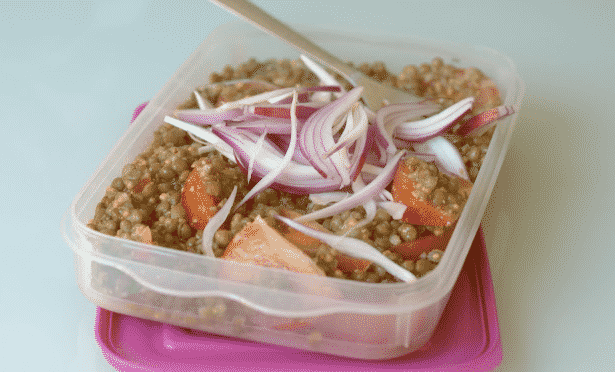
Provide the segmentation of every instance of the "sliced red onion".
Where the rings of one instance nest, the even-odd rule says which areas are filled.
[[[378,207],[379,207],[387,211],[392,218],[396,220],[400,220],[403,216],[407,208],[406,204],[389,201],[382,201],[377,203]]]
[[[338,152],[325,159],[326,152],[335,145],[332,132],[332,126],[339,117],[345,114],[354,103],[360,98],[363,88],[358,87],[345,94],[337,100],[323,107],[310,116],[303,127],[299,136],[299,146],[304,155],[311,163],[314,168],[324,177],[338,179],[340,180],[340,187],[350,184],[350,172],[348,168],[350,162],[343,152]]]
[[[349,197],[332,205],[302,216],[296,219],[299,223],[329,217],[334,215],[361,205],[375,197],[392,181],[400,159],[405,155],[405,151],[401,151],[395,155],[378,176],[367,185]]]
[[[339,86],[342,93],[346,92],[334,76],[328,73],[325,69],[305,55],[301,54],[300,57],[306,66],[319,78],[321,85]]]
[[[290,104],[276,104],[274,105],[262,105],[252,106],[249,108],[249,112],[257,115],[274,118],[290,119]],[[310,103],[306,103],[296,106],[296,116],[300,119],[306,119],[323,106],[321,103]]]
[[[302,154],[295,149],[293,159],[286,169],[282,172],[271,186],[273,188],[295,194],[301,195],[339,190],[339,180],[331,178],[323,178],[305,159],[303,164],[295,159]],[[227,126],[217,126],[212,128],[213,132],[234,148],[235,160],[242,170],[247,173],[250,160],[250,149],[254,147],[258,139],[258,135],[250,132]],[[284,152],[279,149],[287,149],[289,145],[285,141],[290,139],[283,135],[270,135],[272,141],[266,140],[263,149],[255,161],[252,178],[260,179],[273,170],[279,164]],[[365,157],[359,157],[357,162],[352,164],[353,177],[357,177]],[[364,151],[365,155],[370,144],[368,138]],[[361,146],[356,146],[355,153]],[[277,145],[276,138],[281,142]],[[361,145],[358,140],[356,145]]]
[[[430,100],[424,100],[426,101],[407,103],[392,104],[383,107],[376,112],[376,125],[382,138],[386,144],[386,151],[390,154],[394,153],[397,149],[393,141],[393,135],[394,127],[405,120],[431,114],[437,111],[441,107]]]
[[[393,128],[395,137],[410,141],[425,141],[447,131],[457,120],[471,108],[474,101],[474,97],[469,97],[454,104],[437,114],[425,119],[400,124]]]
[[[378,125],[377,124],[370,127],[371,128],[372,128],[370,135],[374,137],[375,141],[378,146],[379,149],[383,149],[381,150],[386,153],[386,150],[389,144],[387,140],[382,133],[382,132]]]
[[[310,93],[308,92],[303,92],[298,94],[298,98],[297,102],[300,103],[305,103],[310,102]],[[286,97],[282,99],[281,99],[276,102],[278,104],[288,104],[292,103],[292,97]]]
[[[498,120],[514,113],[515,111],[514,106],[506,106],[502,105],[492,109],[485,111],[470,118],[457,129],[456,134],[463,136],[477,136],[483,133],[493,125]]]
[[[332,126],[332,134],[335,135],[343,128],[345,128],[346,123],[350,114],[350,110],[341,116],[336,119]]]
[[[185,131],[192,134],[216,147],[216,148],[223,155],[235,163],[235,158],[233,155],[233,148],[209,129],[205,128],[195,125],[183,122],[183,121],[167,116],[165,116],[164,121]]]
[[[351,161],[350,176],[353,181],[358,177],[365,162],[368,154],[373,146],[373,138],[369,137],[367,131],[359,137],[355,143],[352,156],[350,160]]]
[[[359,102],[356,102],[351,110],[347,114],[345,127],[334,148],[326,153],[325,156],[328,157],[335,152],[343,150],[342,159],[347,159],[349,150],[353,152],[350,160],[350,170],[349,172],[351,180],[355,180],[360,174],[360,170],[365,162],[370,151],[373,145],[373,139],[367,135],[370,128],[363,107]]]
[[[211,125],[222,122],[226,120],[234,120],[244,116],[244,108],[237,108],[224,111],[220,111],[215,109],[193,109],[177,110],[174,115],[180,120],[189,122],[194,124],[205,125]]]
[[[370,159],[370,155],[372,159],[368,162],[371,164],[382,166],[386,165],[389,155],[387,151],[386,152],[387,144],[383,145],[377,140],[382,138],[377,130],[375,131],[377,135],[373,137],[375,143],[373,147],[374,149],[374,154],[368,154],[368,159]]]
[[[349,145],[367,132],[369,128],[369,125],[367,117],[362,105],[356,104],[348,114],[346,126],[340,137],[334,147],[329,150],[326,154],[326,156],[330,156],[331,154],[336,152],[340,149]]]
[[[366,225],[371,222],[375,218],[377,211],[377,206],[376,202],[372,199],[365,204],[364,207],[366,214],[365,218],[357,225],[356,224],[356,228],[360,228]]]
[[[198,105],[201,110],[205,110],[210,108],[213,107],[209,103],[205,101],[198,91],[194,90],[193,93],[196,99]]]
[[[280,174],[271,186],[273,188],[295,194],[303,195],[313,193],[332,191],[339,189],[339,181],[332,179],[325,179],[310,165],[303,165],[292,161],[287,168]],[[213,132],[231,146],[234,151],[236,162],[246,174],[249,162],[249,149],[255,146],[256,139],[248,136],[249,132],[234,128],[225,126],[226,127],[212,127]],[[253,172],[253,178],[261,179],[277,167],[283,155],[277,150],[273,151],[267,145],[268,141],[265,141],[264,148],[255,162]],[[254,133],[250,133],[250,135],[257,137]]]
[[[387,190],[386,189],[382,191],[380,197],[385,201],[393,201],[393,197],[391,193]]]
[[[283,88],[263,93],[248,97],[238,100],[226,103],[215,109],[220,112],[236,108],[241,108],[244,106],[251,105],[268,102],[268,103],[272,103],[285,98],[293,94],[294,88]]]
[[[304,167],[313,170],[313,167],[306,167],[302,165],[295,164],[291,162],[289,166],[270,186],[271,188],[297,195],[308,195],[312,193],[319,193],[333,191],[339,189],[339,183],[334,180],[322,178],[318,173],[307,176],[303,175],[300,167]],[[259,179],[263,177],[267,174],[266,168],[260,168],[256,164],[253,174],[253,179]],[[247,172],[247,165],[239,158],[237,163],[244,172]]]
[[[436,158],[435,162],[439,169],[464,179],[470,180],[466,167],[460,154],[456,147],[449,141],[442,137],[436,137],[421,143],[414,144],[414,149],[420,152],[435,154]]]
[[[293,91],[293,102],[291,105],[291,125],[292,129],[291,134],[291,140],[287,152],[274,170],[260,179],[257,184],[253,187],[237,206],[238,208],[245,203],[245,202],[258,193],[268,187],[274,182],[276,178],[291,162],[292,157],[294,153],[297,141],[297,120],[296,116],[297,96],[297,92]]]
[[[371,174],[375,176],[377,176],[382,173],[382,172],[384,168],[371,164],[364,164],[363,168],[361,170],[362,173],[366,173]]]
[[[360,104],[357,101],[347,112],[344,116],[337,124],[333,125],[333,130],[332,132],[335,139],[337,136],[336,145],[346,137],[350,131],[352,131],[355,125],[355,116],[353,113],[353,108]],[[327,157],[331,153],[336,152],[329,150]],[[337,134],[342,130],[341,134]]]
[[[393,141],[395,145],[398,149],[412,149],[413,143],[409,141],[404,140],[397,138],[393,138]]]
[[[342,90],[340,86],[324,85],[318,86],[303,88],[301,92],[298,96],[298,102],[303,103],[312,101],[314,102],[327,103],[331,101],[330,99],[322,100],[324,99],[319,98],[320,94],[325,95],[330,98],[330,93],[335,92],[341,92]],[[279,101],[280,104],[285,103],[291,103],[292,99],[288,97],[284,99]],[[310,95],[315,96],[317,97],[310,100]]]
[[[327,85],[325,84],[303,88],[305,92],[344,92],[344,89],[337,83],[335,84]]]
[[[375,123],[376,121],[376,113],[373,111],[368,107],[364,106],[364,109],[368,118],[368,121],[371,123]]]
[[[206,146],[212,146],[211,144],[203,140],[196,136],[192,133],[188,132],[189,137],[195,142],[203,145],[204,146],[199,149],[201,149]],[[205,151],[204,149],[203,151]]]
[[[271,118],[253,118],[253,119],[236,122],[228,122],[227,125],[237,128],[248,129],[256,133],[261,134],[266,131],[270,134],[291,134],[291,119]],[[303,122],[299,121],[300,127],[302,126]]]
[[[362,205],[366,212],[366,216],[360,221],[350,229],[344,233],[344,237],[353,234],[353,233],[369,223],[375,218],[377,211],[377,207],[373,197]],[[352,185],[353,192],[357,193],[366,187],[366,186],[359,174],[356,180]]]
[[[208,222],[203,231],[202,238],[202,245],[201,249],[203,254],[211,257],[215,257],[213,250],[213,240],[214,236],[218,229],[222,226],[224,222],[227,218],[229,214],[235,199],[237,191],[237,186],[235,186],[233,190],[228,199],[223,206]]]
[[[273,134],[268,136],[272,144],[274,144],[281,149],[282,149],[281,153],[284,154],[288,148],[290,143],[290,132],[289,135],[279,135]],[[310,162],[306,159],[297,146],[296,145],[292,160],[292,161],[299,164],[311,166]]]
[[[419,118],[431,115],[441,110],[441,106],[437,104],[432,100],[426,100],[428,101],[417,102],[412,109],[405,109],[402,107],[394,107],[400,105],[392,105],[383,107],[379,112],[383,114],[381,111],[384,111],[383,119],[385,128],[387,132],[392,134],[395,133],[395,129],[406,121],[415,120]]]
[[[205,145],[198,148],[197,153],[200,155],[207,153],[208,153],[215,150],[215,148],[213,145],[209,144],[205,144]]]
[[[249,182],[251,178],[251,176],[253,169],[254,161],[258,155],[259,151],[263,148],[263,144],[267,135],[267,131],[265,130],[262,134],[260,138],[258,140],[252,154],[251,153],[251,157],[248,169],[247,180]]]
[[[316,230],[303,225],[295,220],[293,220],[277,215],[276,218],[296,230],[321,241],[335,249],[348,255],[356,258],[369,260],[380,266],[397,278],[405,282],[411,282],[417,280],[413,274],[385,256],[375,248],[361,240],[332,234]]]
[[[310,200],[315,204],[322,205],[326,205],[333,202],[338,202],[350,196],[351,194],[347,192],[343,192],[337,191],[339,192],[314,193],[309,195]]]
[[[282,158],[286,152],[288,145],[281,147],[269,140],[270,137],[269,134],[263,143],[263,149],[273,154],[278,158]],[[258,143],[259,139],[262,134],[254,133],[248,130],[241,130],[241,129],[236,131],[252,145],[256,145]],[[217,126],[212,129],[218,129],[222,131],[227,131],[228,126]],[[234,151],[237,152],[237,150]]]
[[[377,211],[377,206],[375,200],[368,200],[363,206],[366,212],[366,216],[360,221],[345,232],[342,236],[346,236],[353,235],[357,231],[371,222],[375,218]]]
[[[415,152],[410,151],[406,153],[408,156],[412,156],[426,162],[436,162],[438,158],[435,154],[431,153]],[[414,143],[413,146],[416,147],[417,143]]]

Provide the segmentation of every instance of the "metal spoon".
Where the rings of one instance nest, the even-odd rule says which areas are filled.
[[[422,99],[408,93],[385,85],[365,75],[318,46],[288,26],[276,19],[248,1],[242,0],[209,0],[213,3],[241,17],[270,34],[279,38],[305,54],[313,58],[322,64],[334,70],[343,76],[354,86],[363,86],[364,89],[362,99],[371,110],[375,111],[382,107],[385,101],[389,103],[412,102],[420,101]]]

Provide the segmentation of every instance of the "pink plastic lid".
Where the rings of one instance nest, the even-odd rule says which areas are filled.
[[[420,349],[402,357],[383,361],[361,360],[328,355],[210,334],[199,331],[190,331],[183,328],[121,314],[98,308],[95,329],[95,336],[104,356],[110,364],[120,371],[180,371],[184,372],[209,371],[327,371],[489,371],[495,369],[502,361],[502,349],[492,280],[482,231],[480,227],[441,318],[430,340]],[[133,121],[146,105],[142,104],[135,110]]]
[[[480,228],[441,319],[431,339],[420,349],[405,356],[383,361],[360,360],[333,356],[273,345],[214,335],[199,331],[189,331],[183,328],[121,314],[98,308],[95,331],[96,338],[107,361],[119,371],[215,371],[230,370],[234,372],[247,371],[379,371],[490,371],[499,365],[502,359],[502,350],[492,281],[482,233]]]

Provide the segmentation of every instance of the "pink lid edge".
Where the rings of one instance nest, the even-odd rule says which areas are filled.
[[[213,335],[198,331],[186,332],[182,328],[112,312],[101,308],[97,308],[95,336],[105,358],[112,366],[121,371],[200,371],[232,368],[234,372],[262,370],[273,371],[313,370],[360,371],[386,370],[423,371],[491,371],[501,363],[503,354],[493,284],[482,230],[480,226],[465,263],[441,319],[431,339],[421,349],[402,357],[382,361],[362,360],[327,355],[273,345],[261,344],[234,338]],[[138,116],[147,103],[143,103],[135,109],[131,122]],[[472,303],[466,301],[474,295],[479,309],[471,309]],[[245,362],[239,361],[238,354],[244,355]],[[480,328],[482,333],[471,332]]]

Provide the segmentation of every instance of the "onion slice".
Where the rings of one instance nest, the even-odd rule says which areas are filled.
[[[395,127],[407,120],[418,117],[433,114],[441,108],[433,100],[426,100],[419,102],[392,104],[383,107],[376,112],[376,118],[375,123],[384,144],[388,153],[393,154],[397,149],[393,140],[393,135]]]
[[[211,108],[211,104],[205,101],[199,92],[195,90],[193,93],[196,99],[199,109],[204,110]]]
[[[264,103],[274,103],[287,97],[293,94],[295,90],[294,88],[283,88],[272,91],[266,92],[252,96],[246,97],[242,99],[226,103],[216,108],[216,110],[220,112],[236,108],[241,108],[244,106],[257,104]]]
[[[366,216],[354,226],[344,233],[344,236],[352,235],[361,228],[371,222],[375,218],[377,211],[377,206],[374,200],[376,198],[372,198],[366,202],[363,206],[366,212]],[[359,175],[354,183],[353,182],[352,188],[355,193],[365,188],[365,184],[362,179],[360,175]]]
[[[213,107],[212,106],[208,101],[204,100],[200,93],[196,90],[193,93],[197,101],[197,103],[200,109],[203,110],[211,109]],[[192,133],[188,132],[188,133],[190,137],[193,141],[201,144],[207,146],[207,148],[210,148],[211,146],[208,142],[204,141],[196,136]],[[199,150],[199,154],[201,154],[200,150],[201,151],[206,151],[203,147]]]
[[[233,162],[235,162],[235,158],[233,155],[233,149],[223,140],[215,134],[210,130],[196,125],[190,124],[169,116],[165,116],[164,121],[165,122],[184,130],[189,133],[215,146],[218,151],[223,155]]]
[[[226,120],[233,120],[241,117],[245,115],[244,108],[235,108],[224,111],[219,111],[215,109],[191,109],[177,110],[174,114],[178,119],[192,123],[202,125],[204,126],[211,125],[222,122]]]
[[[339,180],[323,178],[311,165],[305,165],[292,161],[286,169],[279,175],[271,186],[273,188],[295,194],[302,195],[313,193],[333,191],[339,189]],[[237,163],[246,174],[249,162],[249,149],[254,146],[258,136],[247,131],[242,131],[236,128],[219,126],[212,128],[213,132],[221,138],[232,147]],[[253,174],[254,178],[262,178],[275,169],[278,165],[283,155],[280,151],[273,149],[266,140],[260,156],[256,160],[254,165]]]
[[[214,236],[217,231],[222,225],[227,218],[229,214],[237,193],[237,186],[235,186],[233,190],[228,199],[223,206],[208,222],[203,231],[202,238],[202,244],[201,249],[203,254],[211,257],[215,257],[213,250],[213,240]]]
[[[346,93],[344,89],[333,75],[329,74],[325,69],[305,55],[301,54],[300,57],[304,63],[319,79],[321,84],[324,85],[339,86],[341,93]],[[323,95],[319,94],[316,98],[324,98],[324,93]]]
[[[326,158],[327,151],[335,145],[332,130],[333,126],[338,118],[346,113],[355,102],[360,98],[363,88],[358,87],[345,94],[337,100],[321,108],[308,118],[299,135],[299,145],[302,152],[316,170],[324,177],[340,180],[340,188],[350,184],[350,172],[349,167],[350,163],[346,153],[340,151]]]
[[[287,151],[277,167],[272,171],[259,180],[259,181],[248,193],[237,206],[236,208],[238,208],[255,195],[272,184],[276,178],[290,163],[296,147],[297,139],[297,119],[295,114],[297,102],[297,91],[293,91],[293,102],[291,105],[291,125],[292,129],[291,134],[291,140]]]
[[[332,205],[305,215],[298,217],[296,221],[301,222],[305,222],[322,218],[326,218],[361,205],[379,195],[382,190],[390,183],[394,176],[399,162],[405,154],[405,151],[401,151],[395,155],[378,176],[367,185],[350,196]]]
[[[350,196],[350,193],[346,192],[336,191],[338,192],[315,193],[309,195],[310,200],[315,204],[322,205],[326,205],[333,202],[338,202]]]
[[[476,115],[469,119],[457,129],[456,134],[463,136],[477,136],[482,134],[494,124],[498,120],[512,114],[516,111],[513,106],[506,106],[502,105]]]
[[[469,97],[458,102],[437,114],[422,120],[403,123],[392,129],[395,137],[410,141],[424,141],[439,135],[445,132],[463,115],[471,108],[474,101],[474,97]]]
[[[247,177],[247,181],[250,182],[251,176],[253,169],[254,162],[260,151],[263,147],[264,142],[267,135],[267,130],[265,130],[258,140],[255,147],[254,147],[252,152],[251,157],[249,164]]]
[[[385,256],[375,248],[361,240],[327,233],[313,229],[299,223],[295,220],[288,219],[277,214],[275,217],[289,226],[300,232],[313,238],[318,239],[335,249],[348,255],[356,258],[369,260],[382,267],[395,277],[405,282],[412,282],[417,279],[413,274]]]
[[[330,96],[332,92],[338,93],[343,91],[340,86],[330,85],[320,85],[311,87],[303,88],[301,93],[299,93],[298,98],[298,102],[303,103],[313,101],[311,102],[327,103],[331,101]],[[284,99],[279,101],[280,104],[284,103],[291,104],[292,98],[288,97]],[[312,95],[312,99],[310,99],[310,94]]]
[[[268,137],[271,143],[282,149],[281,156],[285,153],[289,146],[290,142],[290,131],[288,135],[279,135],[273,134]],[[304,165],[311,166],[309,162],[303,155],[297,145],[296,147],[292,159],[293,162]]]
[[[450,174],[457,176],[466,180],[470,180],[466,167],[460,154],[456,147],[448,140],[442,137],[436,137],[421,143],[417,143],[412,146],[419,152],[435,154],[437,158],[435,162],[439,169]]]
[[[400,220],[403,216],[403,215],[407,208],[405,204],[392,201],[382,201],[377,203],[378,207],[379,207],[387,211],[392,218],[396,220]]]
[[[346,126],[335,146],[325,153],[327,157],[345,147],[349,146],[352,142],[356,141],[359,137],[367,132],[369,127],[368,119],[363,106],[359,104],[355,104],[348,115]]]
[[[290,119],[290,104],[273,104],[271,105],[257,105],[249,107],[249,113],[252,113],[256,115],[277,118]],[[296,106],[295,115],[300,119],[306,119],[323,106],[321,103],[315,103],[311,102],[309,103],[304,103]]]
[[[238,128],[247,129],[251,131],[256,133],[261,134],[266,131],[270,134],[280,134],[291,135],[291,123],[290,119],[272,118],[256,118],[254,119],[241,121],[239,122],[227,122],[226,125],[231,127]],[[300,121],[299,124],[303,124]]]

